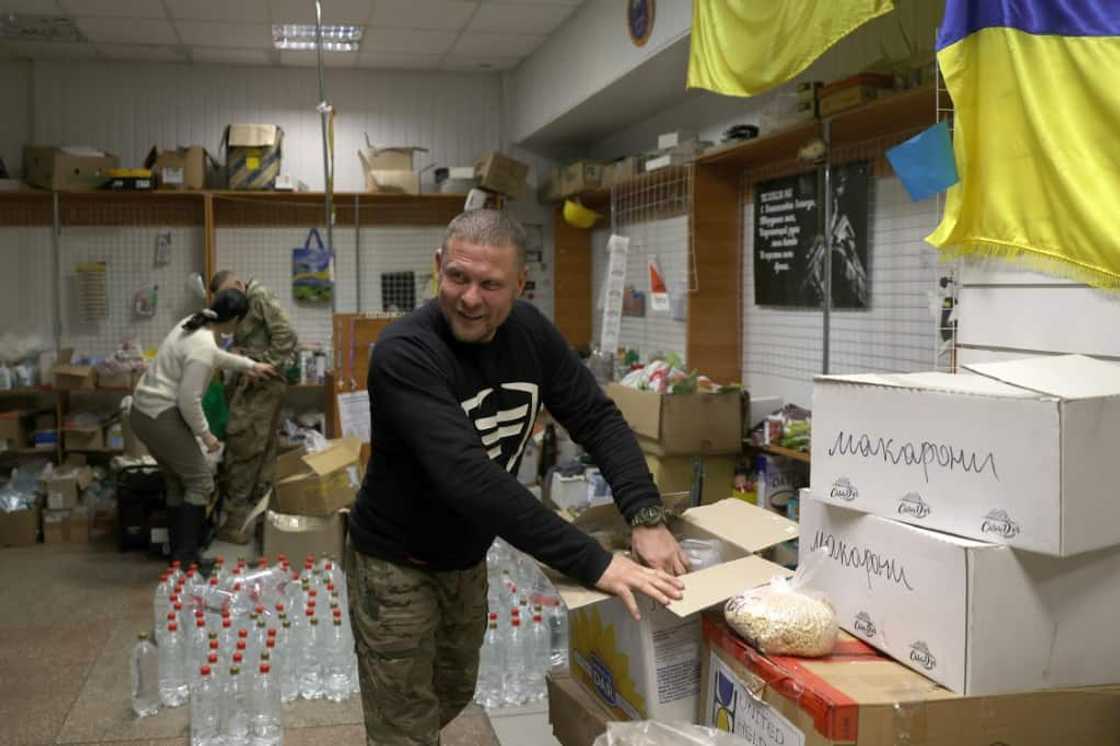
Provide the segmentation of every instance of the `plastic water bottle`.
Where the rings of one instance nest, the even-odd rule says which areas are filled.
[[[209,645],[209,638],[204,619],[200,617],[196,617],[194,625],[190,628],[185,651],[185,671],[194,672],[198,671],[199,667],[205,659]]]
[[[321,698],[323,694],[321,646],[321,637],[318,620],[310,608],[306,613],[308,620],[308,625],[304,628],[299,660],[299,686],[300,696],[304,699],[312,700]]]
[[[529,664],[526,669],[527,681],[527,692],[529,701],[541,701],[547,698],[547,691],[545,676],[550,667],[551,642],[549,629],[543,621],[540,613],[534,613],[531,625],[527,631],[526,640],[526,659]]]
[[[198,680],[191,692],[190,709],[190,746],[214,746],[219,743],[220,727],[220,699],[219,684],[213,679],[211,665],[200,666]]]
[[[259,673],[254,682],[251,700],[251,709],[250,732],[254,746],[278,746],[282,740],[282,729],[279,691],[272,676],[270,663],[262,663],[259,668]]]
[[[170,623],[168,627],[167,634],[159,647],[159,690],[161,702],[167,707],[176,707],[185,703],[189,695],[187,680],[183,666],[184,660],[184,642],[175,623]]]
[[[159,652],[151,642],[147,633],[141,633],[133,650],[131,664],[131,692],[132,708],[138,719],[157,714],[160,706],[159,671]]]
[[[277,644],[280,649],[280,683],[281,701],[286,704],[291,702],[298,698],[299,694],[298,664],[299,660],[299,650],[293,638],[292,629],[290,621],[284,620],[277,636]]]
[[[348,698],[351,690],[349,657],[350,651],[347,647],[346,640],[340,617],[336,616],[328,628],[325,643],[323,647],[325,663],[324,686],[326,697],[333,702],[341,702]]]
[[[160,627],[165,617],[169,603],[169,599],[173,585],[170,579],[170,570],[165,570],[161,575],[154,592],[153,601],[154,623],[156,630]]]
[[[488,626],[480,653],[479,679],[476,689],[476,701],[485,708],[499,708],[504,703],[504,678],[503,673],[506,669],[506,647],[498,629],[498,614],[492,611],[488,617]]]
[[[506,704],[519,705],[528,701],[526,673],[530,663],[526,656],[528,646],[525,639],[527,634],[521,625],[521,619],[515,615],[511,619],[511,626],[507,639],[507,658],[503,678],[503,698]]]
[[[220,731],[224,746],[248,746],[250,733],[249,720],[250,716],[249,707],[250,684],[241,673],[242,658],[240,654],[235,653],[221,701],[221,724]]]
[[[341,622],[344,638],[344,656],[347,666],[347,675],[350,693],[356,695],[360,695],[360,679],[355,644],[348,615],[343,615],[341,609],[334,611],[334,617]]]
[[[569,668],[568,614],[566,606],[561,599],[557,604],[548,608],[548,625],[550,630],[551,646],[550,663],[553,670],[565,669]]]

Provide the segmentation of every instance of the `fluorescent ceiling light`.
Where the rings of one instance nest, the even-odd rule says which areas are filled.
[[[284,50],[317,50],[317,27],[312,24],[284,24],[282,25],[273,25],[274,48]],[[363,33],[363,27],[354,25],[322,25],[322,47],[324,51],[345,52],[358,52]]]
[[[71,18],[63,16],[56,16],[28,14],[0,13],[0,39],[22,41],[81,42],[87,41]]]

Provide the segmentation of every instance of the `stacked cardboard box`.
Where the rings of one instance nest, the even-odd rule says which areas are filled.
[[[416,195],[420,193],[420,177],[414,167],[414,157],[416,152],[428,152],[425,148],[414,146],[375,147],[370,144],[367,136],[367,147],[358,153],[365,177],[366,191],[376,193]]]
[[[1120,366],[1074,355],[968,366],[969,372],[819,377],[814,392],[811,483],[801,502],[801,563],[814,565],[813,587],[829,594],[843,628],[956,693],[984,695],[1004,692],[1120,683],[1120,641],[1111,624],[1120,605],[1120,502],[1115,498],[1120,469],[1114,447],[1120,440]]]

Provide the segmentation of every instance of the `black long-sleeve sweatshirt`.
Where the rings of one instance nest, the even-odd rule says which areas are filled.
[[[372,351],[368,379],[372,433],[372,456],[349,523],[351,539],[358,551],[390,561],[438,570],[464,570],[483,560],[495,535],[579,581],[592,586],[610,563],[610,556],[594,540],[544,507],[516,478],[518,465],[542,404],[592,456],[612,488],[617,507],[627,519],[644,506],[661,502],[635,438],[618,410],[567,345],[557,329],[532,305],[519,300],[490,343],[469,344],[456,341],[437,303],[433,300],[385,329]]]

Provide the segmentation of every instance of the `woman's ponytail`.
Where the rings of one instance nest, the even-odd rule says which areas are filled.
[[[247,314],[249,307],[247,296],[239,290],[230,288],[216,294],[210,306],[194,314],[183,323],[182,328],[188,332],[193,332],[212,323],[219,323],[242,318]]]

